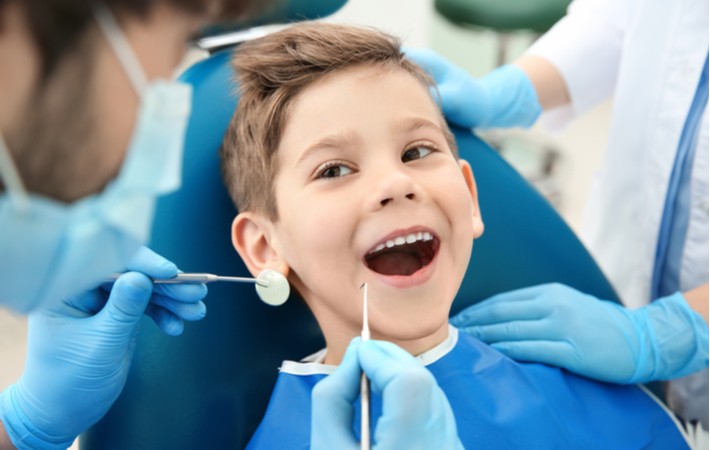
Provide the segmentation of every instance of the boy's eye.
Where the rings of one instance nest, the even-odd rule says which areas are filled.
[[[431,150],[424,147],[415,147],[417,148],[412,148],[408,150],[404,153],[402,157],[402,161],[405,162],[423,158],[432,152]]]
[[[346,166],[341,164],[332,165],[324,169],[320,174],[319,178],[335,178],[343,176],[352,173],[352,169]]]

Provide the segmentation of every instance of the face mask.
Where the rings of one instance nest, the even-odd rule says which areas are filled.
[[[133,133],[120,174],[99,194],[89,196],[67,205],[42,196],[26,192],[0,135],[0,175],[6,190],[0,196],[0,304],[22,313],[62,300],[73,294],[98,286],[108,274],[125,270],[126,265],[137,249],[148,241],[157,197],[175,190],[180,186],[184,137],[191,106],[191,85],[172,81],[156,81],[148,83],[141,67],[111,13],[105,6],[99,5],[94,12],[98,23],[129,77],[141,100]]]

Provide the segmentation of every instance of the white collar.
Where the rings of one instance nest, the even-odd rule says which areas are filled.
[[[322,363],[325,359],[327,352],[327,347],[301,360],[301,362],[284,360],[279,370],[288,374],[305,376],[319,374],[327,375],[332,373],[338,367],[333,365],[327,365]],[[422,365],[427,366],[437,361],[451,351],[457,343],[458,339],[458,329],[449,324],[449,333],[446,340],[433,348],[416,357],[416,358]]]

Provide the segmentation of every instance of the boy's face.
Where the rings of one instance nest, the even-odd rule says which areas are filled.
[[[411,75],[399,69],[354,68],[336,74],[304,90],[293,105],[279,148],[279,171],[275,181],[275,193],[279,216],[278,223],[267,223],[264,240],[270,249],[270,265],[290,268],[289,279],[304,297],[316,316],[327,338],[335,333],[349,339],[358,334],[362,326],[362,284],[368,282],[370,326],[373,338],[401,342],[421,339],[447,329],[448,312],[467,268],[473,241],[483,232],[472,175],[468,163],[454,159],[442,130],[443,120],[427,89]]]

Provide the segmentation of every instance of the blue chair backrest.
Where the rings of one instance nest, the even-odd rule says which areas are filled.
[[[258,9],[245,20],[219,23],[206,26],[199,33],[200,37],[220,36],[235,31],[239,31],[258,26],[316,19],[328,16],[336,12],[348,1],[345,0],[262,0],[260,1],[252,2]]]
[[[90,450],[163,449],[243,449],[264,414],[282,359],[299,359],[323,347],[324,342],[316,321],[301,301],[292,298],[282,307],[274,308],[259,302],[252,285],[212,284],[206,301],[209,310],[204,320],[187,325],[181,337],[166,337],[149,319],[143,319],[131,371],[123,393],[105,417],[82,436],[81,448]],[[548,203],[496,153],[469,131],[455,129],[460,155],[471,163],[477,181],[486,233],[475,242],[472,258],[463,284],[453,306],[452,313],[497,293],[546,282],[561,282],[602,298],[618,301],[616,294],[582,244]],[[241,276],[250,276],[231,244],[230,227],[236,212],[221,181],[218,149],[237,103],[226,50],[191,67],[181,78],[194,85],[193,114],[187,131],[182,190],[159,201],[151,247],[177,263],[182,270]]]

